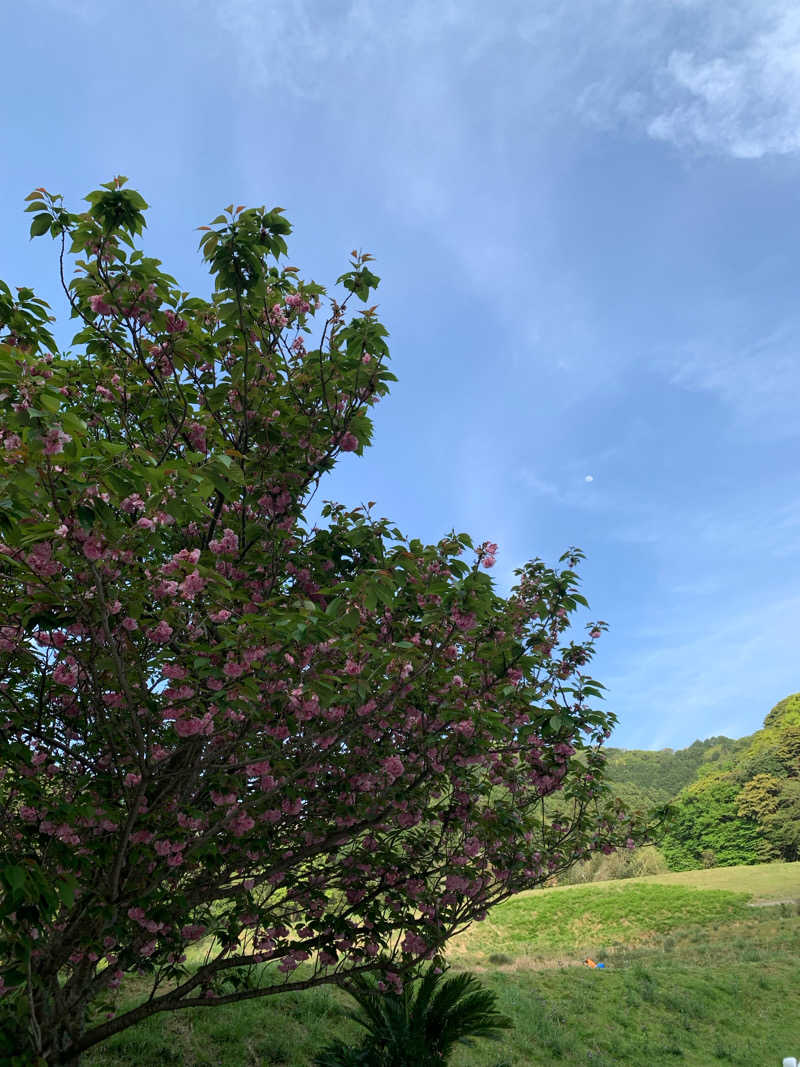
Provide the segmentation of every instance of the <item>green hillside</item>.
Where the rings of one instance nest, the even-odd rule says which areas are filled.
[[[702,766],[696,779],[680,792],[675,803],[675,817],[661,845],[672,869],[687,869],[700,866],[723,866],[780,860],[793,861],[800,858],[800,693],[784,699],[768,713],[763,727],[713,766]]]
[[[724,764],[750,742],[750,738],[735,740],[720,736],[695,742],[687,748],[679,750],[667,749],[653,751],[607,748],[607,777],[615,792],[628,806],[647,809],[664,805],[673,800],[701,774]]]

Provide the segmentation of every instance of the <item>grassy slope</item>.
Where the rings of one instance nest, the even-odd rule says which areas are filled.
[[[556,1063],[602,1066],[671,1062],[703,1067],[719,1063],[748,1065],[773,1063],[800,1050],[800,984],[797,979],[800,950],[800,915],[795,905],[748,908],[748,898],[780,900],[800,898],[800,864],[685,872],[628,881],[532,892],[494,909],[488,921],[471,929],[452,947],[453,966],[474,968],[498,993],[502,1008],[515,1019],[516,1029],[499,1045],[484,1043],[458,1054],[453,1067],[493,1067],[500,1064],[539,1067]],[[301,1067],[330,1036],[356,1032],[344,1019],[347,1000],[335,990],[317,990],[221,1009],[204,1009],[151,1020],[114,1040],[105,1052],[85,1057],[90,1067],[153,1067],[169,1064],[227,1067],[274,1064]],[[579,962],[588,955],[606,962],[606,970],[589,970]]]
[[[590,884],[600,888],[639,884],[654,884],[684,886],[702,889],[716,889],[751,894],[754,903],[800,899],[800,862],[790,863],[776,863],[670,872],[627,879],[605,881],[599,880]],[[580,889],[581,885],[571,885],[558,888]]]
[[[800,899],[800,862],[790,863],[775,863],[725,868],[717,868],[665,873],[631,880],[638,883],[656,883],[664,885],[689,886],[694,888],[727,890],[750,894],[754,903],[762,902]],[[595,883],[599,886],[609,886],[620,883]]]

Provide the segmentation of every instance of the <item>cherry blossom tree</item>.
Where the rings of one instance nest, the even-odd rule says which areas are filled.
[[[360,455],[371,439],[370,409],[389,389],[387,335],[368,299],[378,283],[366,254],[354,253],[334,297],[286,263],[288,224],[281,209],[230,207],[203,231],[200,247],[214,284],[208,299],[191,297],[139,247],[147,204],[120,177],[87,196],[88,210],[74,214],[43,188],[31,193],[32,236],[52,235],[60,247],[61,280],[78,329],[69,351],[57,352],[48,306],[29,289],[0,288],[0,598],[0,1054],[13,1064],[77,1064],[82,1052],[154,1013],[278,994],[373,971],[390,988],[494,904],[631,835],[629,818],[606,800],[600,747],[614,716],[589,707],[602,688],[583,673],[604,623],[575,640],[570,619],[580,604],[575,549],[554,569],[537,560],[522,567],[509,597],[496,594],[489,574],[498,546],[451,533],[432,546],[409,538],[369,507],[326,504],[318,526],[305,521],[309,502],[342,451]],[[137,1007],[115,1011],[115,993],[127,973],[147,976],[149,992]],[[543,801],[559,792],[557,818]]]

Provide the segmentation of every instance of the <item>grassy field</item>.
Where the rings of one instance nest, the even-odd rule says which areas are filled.
[[[515,1029],[499,1044],[483,1043],[454,1057],[454,1067],[543,1067],[558,1063],[603,1067],[671,1063],[708,1067],[713,1064],[772,1065],[800,1050],[800,863],[676,873],[639,879],[536,891],[507,902],[459,938],[449,952],[453,967],[475,970],[498,994],[501,1008],[514,1019]],[[201,1067],[252,1067],[275,1064],[304,1067],[330,1036],[357,1033],[346,1020],[347,997],[325,988],[221,1009],[201,1009],[147,1021],[85,1058],[90,1067],[152,1067],[173,1064]],[[586,956],[605,963],[605,969],[593,970],[581,965]],[[132,983],[123,992],[123,1000],[133,1000],[137,990]]]
[[[768,864],[674,872],[631,879],[634,883],[685,886],[703,889],[718,889],[750,894],[754,903],[781,900],[800,900],[800,863],[773,863]],[[620,883],[593,883],[608,886]]]

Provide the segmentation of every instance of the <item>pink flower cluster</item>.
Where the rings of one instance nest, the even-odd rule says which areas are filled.
[[[359,439],[352,433],[348,431],[341,435],[338,441],[338,445],[341,451],[346,452],[355,452],[359,447]]]
[[[238,537],[233,530],[226,528],[223,533],[222,538],[209,541],[209,549],[216,554],[233,554],[238,550],[239,544]]]
[[[72,441],[72,437],[63,431],[60,426],[53,426],[43,438],[43,452],[47,455],[52,455],[62,453],[64,445]]]
[[[166,329],[169,334],[184,333],[188,328],[188,324],[186,320],[180,317],[170,310],[165,311]]]
[[[479,547],[478,551],[481,564],[484,568],[489,569],[495,565],[496,561],[496,555],[498,551],[498,545],[487,541]]]

